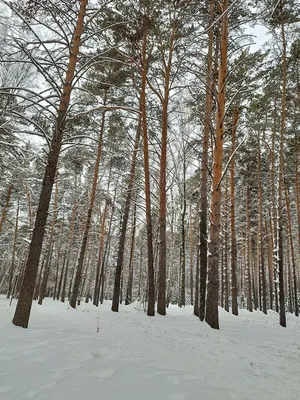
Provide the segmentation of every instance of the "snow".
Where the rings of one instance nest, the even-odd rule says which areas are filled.
[[[130,306],[121,306],[120,313],[111,313],[109,301],[98,308],[83,303],[77,310],[69,309],[68,305],[46,299],[43,306],[33,305],[30,325],[27,330],[13,326],[11,322],[15,303],[10,307],[6,299],[0,298],[0,400],[21,400],[25,399],[46,400],[61,399],[76,400],[102,399],[109,400],[195,400],[254,400],[298,400],[300,391],[300,320],[288,313],[287,318],[288,329],[278,327],[278,315],[273,311],[267,316],[259,312],[250,313],[243,310],[237,318],[220,309],[220,331],[215,331],[192,315],[192,307],[180,308],[172,306],[165,317],[157,316],[150,318],[145,315],[140,304],[136,303]]]

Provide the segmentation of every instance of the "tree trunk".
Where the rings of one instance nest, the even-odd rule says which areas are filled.
[[[215,85],[215,79],[213,79],[213,46],[214,32],[213,23],[215,11],[215,0],[210,0],[209,5],[209,17],[208,40],[207,68],[206,77],[206,97],[205,112],[203,136],[202,149],[201,174],[200,201],[200,251],[199,255],[200,259],[199,282],[200,285],[199,292],[199,319],[203,322],[205,315],[206,284],[207,276],[208,238],[207,231],[207,221],[208,201],[207,197],[208,185],[208,160],[209,138],[211,132],[212,124],[213,97]]]
[[[46,291],[46,287],[48,279],[50,269],[51,265],[53,249],[53,245],[50,241],[49,249],[48,247],[47,255],[43,270],[43,275],[40,283],[39,290],[38,304],[42,306],[42,302],[45,296]]]
[[[194,303],[194,255],[193,226],[192,212],[192,208],[190,205],[190,221],[189,225],[190,229],[190,235],[189,239],[190,243],[190,302],[193,307]]]
[[[227,70],[228,36],[228,0],[224,0],[220,5],[222,13],[221,34],[220,59],[218,86],[218,94],[216,122],[215,142],[213,160],[213,171],[211,195],[211,206],[210,229],[208,251],[207,289],[205,321],[214,329],[219,329],[218,304],[218,284],[219,250],[220,217],[221,197],[222,162],[223,154],[224,119],[225,115],[225,94]]]
[[[273,274],[274,273],[273,268],[273,257],[272,236],[271,238],[272,230],[272,224],[270,219],[270,228],[268,228],[268,223],[266,219],[265,221],[265,232],[268,239],[268,264],[269,284],[269,307],[272,311],[273,309],[273,283],[274,279]]]
[[[171,75],[171,71],[174,46],[177,29],[177,23],[175,19],[172,23],[172,29],[170,37],[168,58],[165,65],[164,76],[164,92],[162,100],[162,119],[161,142],[160,165],[159,190],[159,258],[158,281],[158,292],[157,311],[159,315],[166,315],[166,274],[167,252],[166,223],[167,202],[166,189],[167,154],[168,122],[168,110]]]
[[[300,171],[298,171],[299,165],[299,161],[300,155],[299,151],[297,155],[296,154],[295,171],[295,181],[296,201],[296,209],[297,213],[298,229],[298,244],[300,250],[300,186],[299,182],[300,178],[299,179],[300,173]]]
[[[181,281],[179,306],[185,306],[186,278],[186,210],[187,206],[186,197],[186,162],[185,155],[184,153],[183,170],[184,170],[183,175],[183,194],[181,214],[181,238],[180,259]]]
[[[135,244],[136,224],[136,213],[137,209],[136,198],[135,201],[133,215],[132,227],[131,238],[130,253],[128,271],[128,279],[126,293],[125,305],[131,304],[132,300],[132,295],[133,275],[133,263]]]
[[[251,246],[251,227],[250,206],[250,190],[248,186],[247,190],[246,209],[247,226],[246,231],[247,245],[246,243],[247,251],[247,259],[246,263],[247,267],[247,307],[248,311],[252,312],[253,310],[252,295],[252,287],[251,266],[251,251],[252,253]]]
[[[225,311],[229,312],[229,281],[228,277],[229,273],[228,268],[228,206],[229,202],[228,189],[227,178],[225,184],[224,205],[224,236],[223,234],[224,245],[222,244],[223,249],[224,253],[224,293],[225,297],[224,306]]]
[[[60,274],[59,282],[58,283],[58,287],[56,293],[56,300],[60,300],[59,299],[61,293],[63,281],[64,274],[66,262],[67,255],[67,251],[65,249],[64,253],[62,266]]]
[[[16,249],[18,234],[19,211],[20,207],[19,206],[19,200],[18,198],[17,209],[15,224],[15,227],[13,243],[12,256],[11,265],[9,273],[9,284],[8,289],[7,298],[8,300],[10,296],[12,291],[12,286],[15,269],[15,261]]]
[[[294,293],[295,311],[295,316],[299,316],[299,312],[298,297],[297,293],[298,287],[297,281],[296,264],[293,239],[292,232],[291,219],[290,204],[288,191],[286,185],[285,186],[285,194],[286,208],[288,220],[287,223],[290,251],[292,266],[293,289]]]
[[[102,151],[105,122],[105,109],[102,113],[98,143],[97,154],[94,170],[93,180],[88,211],[87,213],[84,231],[81,244],[80,252],[78,260],[76,269],[76,273],[74,281],[72,294],[70,300],[70,305],[72,308],[76,308],[76,303],[79,292],[79,289],[81,281],[84,259],[87,246],[88,237],[91,225],[92,216],[95,200],[98,181],[99,169]],[[106,105],[107,99],[107,89],[105,89],[104,92],[103,104]]]
[[[148,36],[147,21],[144,27],[143,37],[142,54],[141,67],[142,65],[142,76],[140,105],[142,121],[143,143],[144,165],[145,187],[146,218],[147,241],[148,259],[148,301],[147,316],[154,316],[155,312],[155,292],[154,269],[153,244],[152,218],[151,211],[151,202],[150,179],[149,159],[148,138],[147,113],[146,110],[146,94],[147,72],[147,46]],[[141,288],[139,283],[139,292]]]
[[[2,232],[3,226],[4,223],[6,218],[9,206],[11,195],[13,187],[14,186],[10,185],[7,192],[5,204],[3,208],[2,213],[0,220],[0,233]]]
[[[99,236],[100,239],[99,246],[97,263],[96,272],[96,276],[94,290],[93,304],[97,306],[99,305],[100,289],[100,274],[103,257],[104,247],[104,242],[106,233],[106,223],[107,215],[108,203],[108,199],[106,199],[105,202],[104,210],[102,214],[100,229]],[[109,181],[110,183],[110,178]]]
[[[100,303],[103,304],[104,296],[104,288],[106,277],[106,270],[110,252],[110,247],[111,233],[114,214],[115,207],[114,206],[116,200],[117,190],[117,184],[116,186],[114,195],[113,204],[112,202],[111,212],[108,229],[108,232],[105,245],[104,253],[102,259],[102,263],[100,275],[100,284],[101,288],[100,295]]]
[[[283,49],[282,62],[282,72],[283,76],[282,85],[282,102],[281,115],[280,138],[279,161],[278,188],[277,218],[277,236],[278,240],[277,245],[277,266],[279,282],[279,322],[282,327],[286,327],[285,303],[284,282],[284,266],[283,237],[283,199],[282,201],[283,193],[284,163],[284,140],[286,117],[286,96],[287,74],[287,56],[285,32],[283,18],[283,1],[280,0],[281,16],[281,36]]]
[[[271,223],[272,225],[271,230],[271,234],[273,247],[272,254],[274,249],[277,249],[277,232],[276,227],[277,223],[276,214],[276,202],[275,179],[275,151],[276,153],[275,144],[276,140],[277,118],[277,103],[275,98],[274,109],[274,116],[272,136],[271,162],[271,172],[270,176],[271,182],[272,209],[271,215],[272,213]],[[274,258],[273,270],[274,268],[273,274],[274,284],[275,304],[275,308],[276,312],[279,312],[278,289],[277,262]]]
[[[262,310],[264,314],[267,314],[267,294],[266,279],[265,264],[264,249],[263,236],[264,232],[263,225],[263,192],[262,183],[261,160],[260,138],[258,136],[258,145],[257,149],[258,155],[258,189],[259,223],[258,236],[259,234],[259,248],[260,260],[261,282],[261,294],[260,294],[262,301]]]
[[[141,131],[141,120],[139,119],[135,140],[131,161],[130,175],[126,195],[122,223],[119,239],[117,262],[115,276],[114,289],[112,307],[112,311],[117,312],[119,309],[120,285],[121,275],[123,267],[124,256],[124,252],[126,236],[128,222],[133,189],[135,177],[137,155],[140,143]]]
[[[53,242],[58,211],[58,175],[56,172],[55,183],[55,195],[53,209],[53,218],[51,223],[50,232],[49,245],[49,249],[51,249],[51,253],[52,253],[53,247]],[[39,295],[38,304],[41,305],[45,296],[48,279],[50,270],[51,262],[51,256],[50,259],[46,266],[45,265],[42,282],[39,291]]]
[[[88,0],[80,0],[80,6],[70,48],[70,54],[66,76],[60,101],[54,134],[51,143],[51,149],[48,155],[47,162],[37,211],[36,218],[31,241],[20,294],[13,320],[14,325],[27,328],[30,314],[39,262],[42,246],[52,190],[54,182],[61,145],[66,121],[66,115],[69,106],[73,80],[78,57],[81,39],[84,23],[84,19]]]
[[[66,262],[65,270],[64,274],[62,290],[61,297],[61,302],[65,302],[66,291],[66,287],[69,269],[70,260],[73,241],[74,235],[75,224],[77,207],[77,202],[76,193],[73,205],[72,214],[69,231],[68,240],[68,248]]]
[[[235,157],[234,153],[236,148],[236,135],[237,125],[239,118],[239,107],[237,106],[234,110],[233,118],[232,135],[231,139],[232,141],[231,152],[232,156],[230,166],[230,204],[231,212],[230,218],[231,240],[231,284],[232,306],[232,314],[238,315],[238,306],[237,297],[238,299],[237,280],[236,268],[237,258],[236,240],[235,223]]]

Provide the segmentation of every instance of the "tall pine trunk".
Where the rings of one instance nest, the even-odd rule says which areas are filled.
[[[87,213],[84,231],[82,239],[80,251],[76,269],[76,272],[74,281],[72,294],[70,300],[70,306],[75,309],[80,286],[85,255],[86,250],[87,246],[88,237],[91,225],[93,208],[94,208],[98,179],[100,163],[102,152],[104,131],[105,125],[105,109],[102,113],[98,143],[97,154],[94,171],[92,186],[88,211]],[[106,105],[107,97],[107,89],[105,89],[104,92],[103,104]]]
[[[216,117],[216,126],[213,162],[211,198],[210,233],[209,232],[208,253],[207,286],[205,321],[214,329],[219,329],[218,304],[218,293],[219,279],[218,275],[219,259],[219,245],[220,223],[221,195],[222,164],[223,158],[223,144],[224,128],[225,106],[225,94],[227,70],[228,36],[228,0],[224,0],[220,5],[222,14],[220,51],[220,59],[218,85],[217,112]]]
[[[286,208],[288,220],[287,223],[288,235],[289,241],[290,251],[292,266],[293,292],[294,291],[295,313],[296,316],[299,316],[299,312],[298,297],[297,293],[298,287],[297,281],[296,262],[295,256],[293,239],[291,221],[291,214],[289,196],[288,190],[285,183],[285,194]]]
[[[167,161],[167,149],[168,127],[168,110],[170,90],[172,61],[173,55],[175,38],[177,29],[177,22],[175,19],[172,23],[172,28],[170,38],[168,57],[166,61],[164,73],[164,92],[162,100],[162,119],[161,142],[160,165],[159,190],[159,257],[158,280],[158,290],[157,311],[159,315],[166,315],[166,275],[167,253],[166,221],[167,203],[166,183]]]
[[[5,222],[7,214],[9,207],[11,195],[13,187],[11,184],[8,188],[8,189],[4,206],[2,212],[0,220],[0,234],[2,231],[4,222]]]
[[[180,290],[180,297],[179,306],[185,306],[185,302],[186,280],[186,210],[187,206],[186,195],[186,156],[184,153],[183,158],[184,158],[183,163],[183,187],[181,215],[181,237],[180,260],[180,269],[181,273]]]
[[[258,155],[258,188],[259,224],[259,228],[258,232],[259,238],[258,237],[259,243],[260,266],[261,288],[260,295],[262,299],[262,309],[263,313],[267,314],[267,295],[266,278],[265,265],[264,246],[264,242],[263,238],[264,234],[263,223],[263,193],[262,182],[261,159],[260,139],[258,136],[258,145],[257,149]]]
[[[230,166],[230,221],[231,243],[231,284],[232,306],[232,314],[238,315],[238,304],[237,299],[238,295],[236,266],[237,262],[236,234],[235,225],[235,157],[234,153],[236,149],[236,137],[237,125],[239,118],[239,108],[237,105],[234,110],[233,119],[232,134],[231,141],[232,139],[231,152],[232,156]]]
[[[56,174],[55,191],[55,195],[53,209],[53,218],[51,223],[50,232],[49,245],[49,249],[51,249],[52,254],[56,222],[57,222],[58,202],[58,189],[57,172]],[[43,276],[39,290],[39,295],[38,304],[41,305],[45,296],[48,279],[50,270],[51,262],[51,256],[50,259],[44,269]]]
[[[113,299],[112,304],[112,311],[116,312],[119,310],[120,288],[121,279],[121,275],[123,267],[124,256],[124,252],[126,236],[128,222],[133,189],[135,177],[136,163],[137,155],[140,142],[141,130],[141,120],[139,119],[131,161],[131,165],[129,181],[126,194],[122,223],[119,238],[117,261],[115,276],[114,287]]]
[[[133,266],[134,254],[135,246],[136,226],[136,221],[137,207],[136,198],[135,201],[133,213],[133,217],[132,226],[131,237],[130,252],[128,268],[128,279],[126,292],[125,305],[129,305],[132,301],[132,297],[133,277]]]
[[[143,36],[142,53],[141,63],[142,69],[141,95],[140,102],[142,121],[143,144],[144,166],[145,188],[146,218],[148,261],[148,301],[147,316],[154,316],[155,312],[155,288],[154,265],[153,238],[152,222],[151,203],[150,178],[149,158],[148,139],[147,113],[146,110],[146,95],[147,73],[147,50],[148,34],[147,21],[145,21]],[[141,290],[141,286],[139,283],[139,293]]]
[[[208,180],[208,160],[209,136],[211,132],[212,122],[213,96],[215,81],[212,76],[213,74],[213,20],[215,9],[215,0],[210,0],[209,7],[209,18],[208,41],[206,88],[206,95],[205,114],[203,135],[202,148],[201,175],[200,200],[200,241],[199,258],[199,269],[198,278],[200,287],[196,288],[197,294],[199,291],[199,299],[194,300],[199,303],[198,310],[200,320],[203,321],[205,316],[206,281],[207,277],[207,252],[208,248],[207,241],[207,222],[208,202],[207,198]]]
[[[22,284],[16,309],[13,320],[14,325],[27,328],[29,319],[40,257],[43,241],[50,202],[52,190],[54,182],[57,165],[63,137],[66,120],[66,115],[69,106],[73,80],[78,57],[86,10],[88,0],[80,0],[80,6],[70,48],[70,53],[67,70],[59,106],[53,137],[51,141],[51,149],[48,155],[38,206],[35,222]]]
[[[284,266],[283,235],[283,190],[284,168],[284,141],[286,118],[286,97],[287,75],[287,54],[285,32],[283,17],[283,1],[280,0],[281,16],[281,36],[283,49],[282,60],[282,104],[281,113],[280,136],[279,161],[278,186],[277,218],[277,268],[279,283],[279,322],[282,327],[286,327],[285,303],[284,282]]]
[[[15,224],[15,227],[13,243],[12,256],[11,264],[9,274],[9,282],[8,289],[7,298],[8,300],[10,296],[12,291],[12,286],[15,269],[15,262],[16,250],[18,235],[19,212],[20,209],[19,204],[19,200],[18,198],[17,209]]]

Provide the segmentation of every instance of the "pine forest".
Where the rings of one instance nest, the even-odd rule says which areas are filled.
[[[9,361],[14,347],[19,367],[11,365],[11,386],[7,375],[0,375],[0,400],[71,398],[77,400],[90,393],[90,398],[125,399],[191,400],[196,399],[299,399],[300,302],[300,0],[292,0],[0,0],[0,317],[1,358]],[[123,355],[114,357],[124,375],[108,373],[116,367],[100,369],[102,353],[93,353],[91,383],[80,375],[69,385],[61,378],[65,389],[60,389],[57,381],[37,387],[23,379],[29,390],[16,389],[14,383],[30,358],[30,352],[48,351],[46,359],[60,363],[48,348],[57,348],[60,338],[70,345],[106,348],[108,360],[117,349]],[[161,370],[150,385],[150,368],[143,373],[130,364],[136,356],[142,370],[153,351]],[[162,371],[167,359],[179,369],[168,387]],[[205,371],[190,372],[192,362],[199,362],[204,353],[211,368],[204,379]],[[129,336],[143,349],[149,345],[147,356],[134,351],[134,344],[123,354]],[[38,368],[31,374],[28,366],[28,374],[43,382]],[[266,346],[273,337],[272,350],[264,351],[261,341]],[[241,365],[250,356],[251,372]],[[71,387],[81,380],[82,388],[72,392]],[[224,376],[229,365],[236,374]],[[93,339],[81,340],[92,329]],[[222,363],[222,378],[214,365]],[[246,346],[248,339],[262,347]],[[231,380],[241,380],[234,390]],[[43,340],[45,334],[48,341],[43,351]],[[59,355],[64,363],[68,353]],[[270,364],[273,376],[266,375]],[[110,379],[120,383],[110,387]]]

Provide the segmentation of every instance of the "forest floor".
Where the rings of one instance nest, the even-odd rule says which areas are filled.
[[[249,313],[243,309],[237,318],[220,309],[220,331],[214,331],[192,315],[192,307],[180,308],[172,306],[165,317],[157,316],[150,318],[145,315],[140,304],[121,306],[120,313],[111,313],[109,302],[98,308],[84,304],[74,310],[59,302],[46,299],[43,306],[33,305],[30,324],[27,330],[13,326],[11,322],[14,310],[4,298],[0,298],[0,400],[34,399],[39,400],[92,400],[96,399],[115,400],[230,400],[299,400],[300,392],[300,320],[291,315],[287,316],[288,328],[278,327],[278,314],[270,311],[267,317],[260,312]]]

